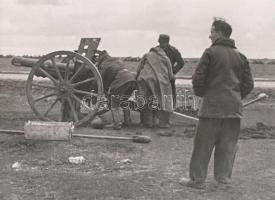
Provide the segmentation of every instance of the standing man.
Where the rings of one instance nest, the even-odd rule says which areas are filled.
[[[169,44],[170,38],[170,36],[165,34],[160,34],[159,37],[158,41],[159,43],[159,47],[162,48],[170,60],[172,66],[173,74],[175,75],[182,69],[184,65],[184,61],[180,53],[177,48]],[[174,108],[176,105],[176,93],[175,80],[174,78],[171,82],[172,91],[173,95],[173,102]]]
[[[237,145],[240,129],[240,120],[242,116],[242,100],[250,93],[254,86],[253,80],[247,58],[237,50],[234,41],[230,37],[232,30],[231,26],[223,20],[216,18],[212,24],[210,36],[212,43],[211,47],[207,48],[203,54],[192,78],[193,88],[195,95],[202,97],[202,103],[199,112],[199,120],[194,141],[193,151],[190,164],[190,180],[181,179],[180,183],[190,186],[197,187],[203,186],[206,178],[209,161],[214,147],[215,147],[214,158],[214,177],[217,182],[222,184],[226,184],[230,183],[231,174],[237,149]]]
[[[157,47],[151,48],[149,52],[143,56],[141,60],[137,69],[137,80],[138,96],[137,101],[139,106],[139,102],[142,99],[143,105],[138,107],[140,108],[140,120],[142,125],[146,127],[152,127],[156,125],[156,118],[160,119],[159,120],[159,128],[169,128],[170,126],[169,121],[170,117],[170,113],[173,112],[173,102],[171,82],[174,78],[173,72],[170,60],[166,54],[163,49],[158,46]]]

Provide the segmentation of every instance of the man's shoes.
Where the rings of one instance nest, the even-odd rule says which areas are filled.
[[[167,130],[161,130],[157,131],[157,135],[160,136],[167,136],[168,137],[176,135],[175,134],[175,130],[171,130],[169,129]]]
[[[113,123],[105,125],[106,128],[111,128],[115,130],[120,130],[122,127],[121,123],[115,124],[116,123]]]
[[[160,123],[158,126],[160,128],[164,128],[162,129],[166,128],[170,128],[171,127],[170,124],[167,123],[165,124]]]
[[[124,127],[129,127],[133,125],[133,123],[131,122],[123,122],[122,125]]]
[[[142,123],[141,126],[145,128],[153,128],[153,124],[147,123]]]
[[[117,123],[119,124],[114,124],[113,129],[116,130],[121,130],[122,126],[121,123]]]
[[[182,177],[181,179],[180,177],[179,184],[180,184],[184,186],[191,187],[197,189],[205,189],[205,183],[203,182],[197,182],[184,177]]]
[[[216,182],[219,184],[227,185],[231,184],[231,180],[229,178],[226,178],[222,179],[216,179]]]
[[[228,178],[224,178],[226,179],[216,179],[216,182],[215,187],[221,190],[228,190],[231,186],[231,180]]]

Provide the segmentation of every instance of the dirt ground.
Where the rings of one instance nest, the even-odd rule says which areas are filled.
[[[188,177],[189,162],[192,150],[192,144],[195,128],[195,124],[177,125],[172,127],[173,135],[167,136],[159,129],[144,129],[137,125],[120,131],[114,131],[110,129],[97,130],[89,128],[78,128],[75,133],[122,136],[132,136],[138,133],[151,137],[152,142],[148,144],[141,144],[128,141],[111,141],[91,139],[74,138],[70,141],[35,141],[25,140],[22,135],[0,133],[0,199],[7,200],[52,199],[72,200],[93,199],[115,200],[122,199],[154,200],[163,199],[218,199],[275,199],[275,160],[274,156],[275,150],[275,128],[259,123],[254,126],[243,129],[240,138],[238,152],[233,174],[233,184],[227,187],[223,187],[216,184],[213,179],[213,161],[211,160],[207,182],[207,186],[203,191],[182,186],[178,182],[180,177]],[[27,103],[25,91],[25,81],[0,80],[0,129],[11,129],[22,130],[25,122],[29,120],[37,120]],[[256,103],[267,105],[274,109],[275,93],[273,89],[254,89],[248,100],[254,97],[261,92],[269,94],[269,99]],[[251,66],[257,77],[273,77],[274,68],[264,65],[264,70],[256,66]],[[68,159],[72,156],[83,156],[85,160],[84,164],[71,164]],[[2,70],[15,70],[7,63],[0,62]],[[185,70],[183,75],[188,75],[192,73],[192,66]]]
[[[172,126],[174,133],[171,137],[159,135],[160,129],[146,129],[134,126],[120,131],[114,131],[110,129],[97,130],[89,128],[80,128],[75,131],[79,133],[124,136],[131,136],[137,133],[150,136],[153,142],[147,144],[141,144],[128,141],[111,141],[91,139],[74,138],[70,141],[35,141],[25,140],[22,135],[0,133],[0,199],[7,200],[54,199],[74,200],[91,199],[117,200],[122,199],[136,199],[141,200],[154,199],[171,199],[175,200],[188,199],[269,199],[275,199],[275,139],[252,139],[248,137],[239,141],[239,148],[233,174],[233,184],[227,187],[218,186],[213,179],[213,161],[211,161],[206,189],[201,190],[184,187],[178,183],[180,176],[188,177],[188,168],[192,147],[192,139],[194,132],[194,126]],[[25,121],[36,119],[27,102],[25,94],[25,82],[11,81],[0,81],[0,129],[22,129]],[[72,164],[67,160],[71,156],[83,156],[85,160],[84,164]],[[273,98],[264,103],[273,103],[274,92],[270,90],[269,94]],[[270,133],[274,134],[274,129],[270,128]]]

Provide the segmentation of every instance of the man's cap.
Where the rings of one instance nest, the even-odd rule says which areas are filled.
[[[160,34],[159,37],[158,42],[161,43],[169,43],[170,37],[169,35],[165,34]]]

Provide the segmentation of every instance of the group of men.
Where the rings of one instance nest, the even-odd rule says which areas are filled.
[[[103,83],[104,91],[108,99],[109,105],[112,115],[114,129],[121,129],[122,125],[129,126],[131,123],[130,112],[130,108],[129,104],[122,104],[130,97],[134,90],[137,90],[137,107],[140,112],[140,121],[142,126],[147,127],[170,128],[169,116],[172,111],[173,113],[173,105],[175,102],[176,92],[174,75],[183,67],[184,63],[183,59],[180,53],[176,48],[169,44],[170,39],[168,35],[161,34],[158,41],[159,45],[151,49],[148,53],[144,55],[139,64],[136,72],[130,72],[121,60],[110,56],[106,50],[98,51],[97,66],[102,77]],[[119,112],[119,108],[122,108],[124,116],[124,120],[122,124]]]
[[[220,19],[215,19],[211,26],[210,38],[212,42],[211,46],[205,50],[193,75],[192,80],[194,94],[202,98],[202,101],[198,115],[199,119],[196,132],[191,160],[189,174],[191,179],[182,179],[180,183],[195,187],[200,187],[204,185],[207,174],[208,164],[213,150],[215,147],[214,158],[214,177],[217,182],[223,184],[229,184],[237,147],[237,143],[240,130],[240,120],[242,116],[242,100],[250,93],[254,86],[252,75],[247,58],[237,50],[234,40],[230,39],[232,28],[228,23]],[[161,128],[170,128],[169,116],[173,109],[173,105],[175,102],[175,74],[183,67],[184,62],[178,50],[169,44],[169,35],[159,35],[159,45],[153,48],[143,56],[140,62],[136,73],[132,73],[125,68],[121,62],[109,56],[105,50],[99,57],[98,67],[103,79],[104,90],[109,97],[114,96],[129,95],[137,88],[138,95],[145,98],[138,98],[143,106],[140,110],[140,120],[142,124],[147,127],[159,126]],[[118,112],[119,98],[112,99],[113,105],[111,108],[116,129],[122,128],[119,119]],[[129,108],[124,110],[124,123],[130,124],[129,112]]]

